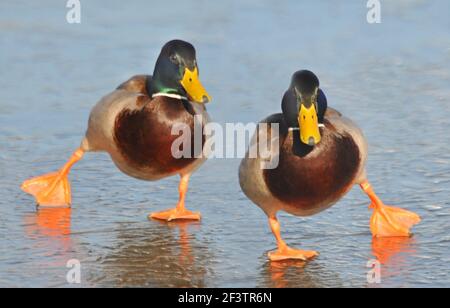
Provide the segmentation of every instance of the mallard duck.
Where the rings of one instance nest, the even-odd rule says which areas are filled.
[[[377,196],[367,178],[365,168],[367,157],[367,142],[361,130],[350,120],[337,111],[328,107],[326,96],[321,89],[318,77],[312,71],[302,70],[293,75],[291,83],[282,100],[282,113],[272,115],[261,122],[252,141],[252,147],[263,141],[268,145],[272,144],[277,145],[268,150],[278,164],[270,168],[263,164],[267,157],[260,154],[252,156],[248,153],[241,163],[239,175],[243,192],[267,214],[271,229],[277,239],[278,249],[269,253],[269,260],[276,261],[291,259],[308,260],[318,255],[318,252],[292,249],[283,240],[280,233],[280,225],[276,214],[281,210],[297,216],[309,216],[328,209],[344,196],[355,185],[359,185],[372,201],[371,207],[374,211],[370,223],[371,231],[374,237],[410,236],[410,228],[420,222],[420,217],[415,213],[385,205]],[[275,131],[277,124],[280,132]]]
[[[170,221],[178,219],[200,220],[200,214],[189,211],[185,208],[185,199],[191,174],[205,161],[204,156],[199,155],[177,158],[173,155],[172,145],[180,136],[171,132],[174,125],[182,124],[194,131],[194,117],[201,116],[205,125],[209,118],[204,104],[210,101],[210,97],[200,82],[195,48],[189,43],[179,40],[174,40],[167,43],[162,49],[155,66],[153,76],[145,75],[135,76],[122,84],[114,91],[101,99],[91,112],[87,131],[80,147],[60,171],[25,181],[21,187],[24,191],[34,196],[39,206],[67,206],[71,204],[71,192],[68,175],[72,166],[81,159],[86,152],[96,152],[101,151],[109,153],[113,161],[122,172],[132,177],[142,180],[153,181],[176,175],[182,176],[179,187],[180,198],[176,208],[150,215],[151,218]]]

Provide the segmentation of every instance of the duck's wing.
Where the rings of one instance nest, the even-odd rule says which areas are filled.
[[[243,177],[250,173],[250,178],[253,178],[261,176],[261,170],[268,169],[272,169],[277,167],[279,161],[280,141],[284,138],[288,131],[282,114],[274,114],[259,122],[253,137],[251,138],[248,150],[241,166],[241,176]]]
[[[358,147],[360,154],[361,162],[360,167],[359,174],[355,181],[356,184],[358,184],[366,179],[366,175],[365,168],[366,163],[368,154],[368,144],[366,139],[362,131],[355,122],[338,111],[332,108],[328,108],[325,117],[325,130],[327,125],[332,125],[337,132],[342,135],[350,135]]]
[[[274,198],[266,184],[263,173],[265,169],[271,169],[276,168],[279,158],[279,139],[285,126],[282,114],[274,114],[261,121],[258,125],[256,131],[251,140],[248,152],[242,161],[239,170],[239,178],[241,187],[246,196],[265,211],[267,215],[274,215],[279,208],[279,202]],[[260,152],[262,143],[266,143],[262,147],[268,147],[267,151]],[[273,124],[280,126],[279,131],[275,131]],[[277,145],[273,148],[271,144]]]
[[[341,113],[335,109],[330,107],[328,107],[325,113],[325,118],[327,118],[342,117],[342,113]]]
[[[288,133],[288,127],[283,116],[280,112],[279,114],[274,114],[266,118],[259,123],[256,131],[251,142],[251,147],[255,145],[259,146],[260,148],[259,150],[263,149],[263,151],[258,151],[258,158],[266,161],[279,157],[279,146],[281,141],[285,138]],[[264,148],[267,147],[268,152],[267,150],[264,154]],[[262,144],[263,141],[266,144]],[[262,149],[261,145],[263,145]]]
[[[123,90],[136,93],[143,94],[148,96],[149,94],[147,90],[147,84],[152,81],[152,76],[150,75],[135,75],[117,87],[117,90]]]
[[[129,110],[131,111],[143,109],[151,100],[147,93],[147,88],[146,84],[151,76],[145,75],[138,75],[131,78],[127,81],[123,83],[115,90],[101,99],[92,110],[90,114],[88,127],[85,140],[83,142],[83,148],[88,151],[105,151],[109,152],[113,151],[114,138],[113,134],[115,122],[118,115],[124,110]]]

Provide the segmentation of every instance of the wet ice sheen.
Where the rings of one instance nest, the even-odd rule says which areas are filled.
[[[72,258],[82,261],[82,287],[118,286],[183,287],[360,287],[449,286],[449,161],[450,61],[448,27],[449,1],[420,2],[411,0],[399,8],[386,2],[382,25],[367,25],[365,3],[347,2],[290,2],[289,6],[267,1],[204,2],[149,5],[143,0],[130,7],[119,1],[91,1],[84,7],[82,25],[65,24],[65,8],[54,1],[43,3],[0,1],[0,124],[0,286],[45,286],[66,287],[66,262]],[[167,224],[146,220],[148,213],[172,207],[177,201],[177,178],[152,183],[140,182],[119,173],[106,154],[88,154],[71,173],[74,209],[43,210],[36,212],[32,199],[20,191],[19,186],[25,178],[56,170],[78,145],[84,133],[90,108],[102,97],[133,74],[151,72],[161,45],[174,37],[186,39],[196,44],[203,83],[215,100],[207,106],[214,120],[222,123],[256,121],[280,110],[281,97],[293,72],[302,68],[313,69],[320,78],[330,104],[356,121],[363,129],[370,143],[369,177],[385,203],[409,209],[422,215],[424,221],[414,229],[415,235],[409,239],[372,239],[369,230],[369,201],[357,188],[331,210],[306,219],[284,215],[280,217],[285,239],[291,246],[320,251],[320,257],[307,264],[292,262],[269,264],[265,254],[276,246],[264,214],[240,193],[237,176],[238,160],[211,160],[194,175],[187,201],[190,209],[202,212],[204,219],[201,223]],[[375,258],[382,262],[382,284],[367,285],[367,261]],[[195,22],[185,20],[187,16],[195,16]],[[306,30],[300,24],[313,25]]]

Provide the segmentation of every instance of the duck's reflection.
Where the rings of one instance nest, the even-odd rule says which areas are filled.
[[[208,274],[211,274],[211,264],[213,257],[204,241],[199,240],[194,236],[199,233],[200,223],[191,222],[163,223],[155,221],[150,221],[151,227],[139,229],[126,229],[119,232],[117,248],[100,261],[106,282],[121,287],[205,287]]]
[[[262,271],[263,281],[263,285],[260,287],[279,288],[316,288],[327,287],[327,285],[333,286],[340,286],[342,284],[338,275],[323,268],[316,263],[293,260],[286,260],[288,261],[276,262],[268,262],[264,267]]]
[[[390,238],[374,238],[372,242],[372,253],[381,264],[381,276],[383,281],[392,277],[400,277],[403,275],[408,274],[409,270],[408,268],[409,264],[407,257],[416,252],[414,237],[392,237]]]
[[[393,262],[398,258],[403,259],[402,255],[406,254],[410,254],[415,252],[415,241],[413,237],[392,237],[388,238],[373,238],[372,245],[372,252],[373,254],[381,264],[386,265]]]
[[[43,208],[38,210],[34,213],[25,216],[25,231],[27,235],[31,237],[36,236],[44,236],[48,237],[57,238],[63,241],[67,241],[70,240],[71,226],[71,208]]]
[[[46,268],[50,271],[58,271],[57,277],[65,277],[66,265],[67,261],[73,258],[73,242],[71,236],[71,208],[43,208],[29,214],[24,217],[24,231],[27,237],[32,240],[31,245],[37,252],[35,256],[40,256],[37,267]],[[57,282],[65,284],[65,279],[63,278]]]

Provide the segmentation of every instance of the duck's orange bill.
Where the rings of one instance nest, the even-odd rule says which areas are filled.
[[[206,91],[199,79],[199,75],[197,67],[192,71],[187,68],[185,68],[184,74],[181,83],[187,94],[189,99],[194,102],[201,103],[207,103],[211,101],[211,97]]]
[[[71,187],[68,179],[68,175],[72,166],[81,159],[84,153],[81,149],[80,149],[75,152],[71,158],[60,171],[48,174],[25,181],[21,186],[22,190],[34,196],[38,205],[43,206],[55,207],[70,206],[72,201],[71,196]]]
[[[378,197],[373,190],[370,184],[368,182],[361,184],[361,187],[366,193],[372,201],[370,208],[374,209],[374,212],[371,218],[370,227],[372,233],[374,237],[407,237],[411,235],[410,229],[421,221],[420,216],[413,212],[398,208],[385,205]]]

